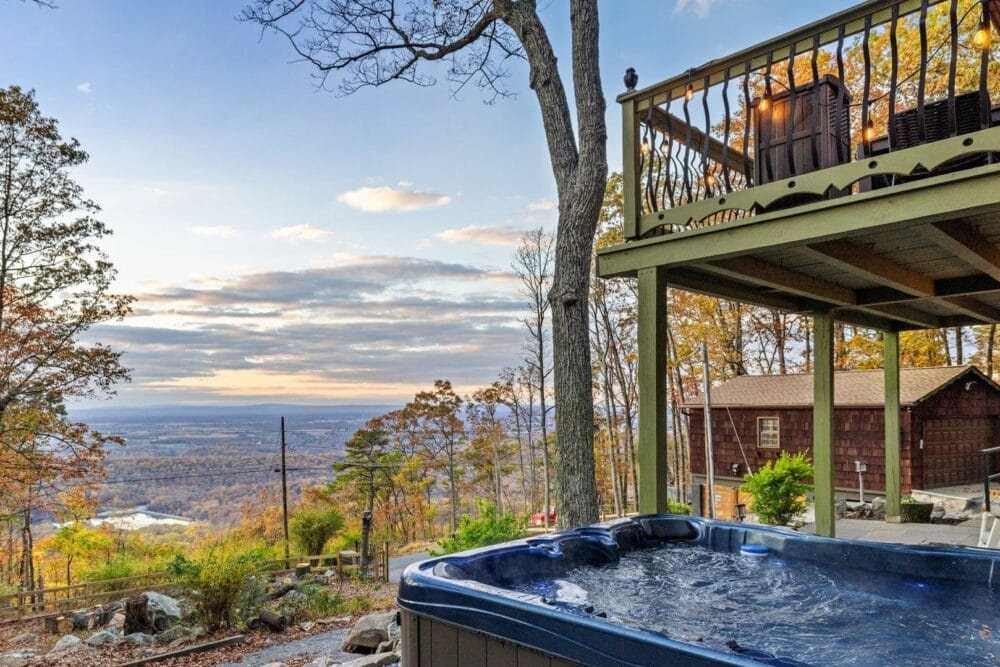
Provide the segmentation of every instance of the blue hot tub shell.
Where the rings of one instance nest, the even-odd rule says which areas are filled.
[[[773,656],[740,648],[729,653],[675,640],[657,632],[620,626],[578,610],[572,613],[555,605],[539,604],[539,598],[509,589],[542,578],[554,578],[577,566],[615,563],[623,552],[680,540],[720,551],[739,552],[746,545],[760,545],[783,558],[813,561],[849,568],[907,576],[979,583],[992,588],[1000,575],[1000,553],[977,549],[938,547],[915,547],[817,537],[784,529],[672,515],[648,515],[527,539],[424,561],[406,568],[399,588],[404,664],[408,667],[438,667],[488,665],[687,665],[796,665],[795,656]]]

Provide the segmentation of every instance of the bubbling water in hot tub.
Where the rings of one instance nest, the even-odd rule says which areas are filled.
[[[1000,596],[982,584],[971,584],[930,578],[914,579],[799,560],[785,560],[772,553],[764,557],[715,551],[683,542],[629,552],[615,565],[577,567],[558,579],[534,581],[517,587],[517,591],[541,596],[546,603],[564,607],[568,613],[586,611],[623,625],[657,631],[675,639],[722,649],[747,646],[818,665],[874,665],[897,664],[926,665],[979,665],[1000,663]]]

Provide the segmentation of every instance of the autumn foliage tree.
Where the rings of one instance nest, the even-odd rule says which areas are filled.
[[[34,584],[30,528],[32,510],[45,508],[58,501],[60,481],[85,479],[98,473],[105,446],[114,439],[69,420],[65,408],[68,400],[111,395],[115,384],[129,379],[128,373],[118,353],[99,343],[84,342],[83,335],[94,325],[123,318],[130,312],[132,298],[111,291],[116,271],[97,243],[111,231],[95,217],[99,210],[69,173],[89,158],[75,139],[62,139],[56,120],[43,116],[33,93],[14,86],[0,90],[0,461],[3,469],[4,503],[22,522],[21,581],[26,587]]]

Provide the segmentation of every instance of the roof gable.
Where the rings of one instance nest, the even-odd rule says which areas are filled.
[[[813,402],[813,374],[797,374],[793,375],[739,376],[711,389],[712,405],[735,407],[811,407]],[[974,375],[996,391],[1000,391],[1000,386],[988,379],[973,365],[926,368],[906,368],[900,370],[900,405],[911,406],[925,400],[966,375]],[[882,369],[857,371],[839,371],[834,373],[835,406],[880,406],[884,404],[884,374]],[[686,407],[700,407],[704,404],[699,401],[688,401]]]

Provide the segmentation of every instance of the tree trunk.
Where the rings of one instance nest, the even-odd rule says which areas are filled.
[[[550,41],[533,3],[494,2],[495,7],[521,40],[530,68],[530,85],[538,100],[559,199],[559,212],[554,279],[548,298],[552,308],[557,447],[556,496],[558,527],[571,527],[595,522],[598,518],[593,445],[594,416],[590,357],[588,303],[593,242],[607,179],[605,104],[600,77],[598,52],[599,32],[597,0],[570,0],[573,84],[579,136],[577,144],[567,96]]]

